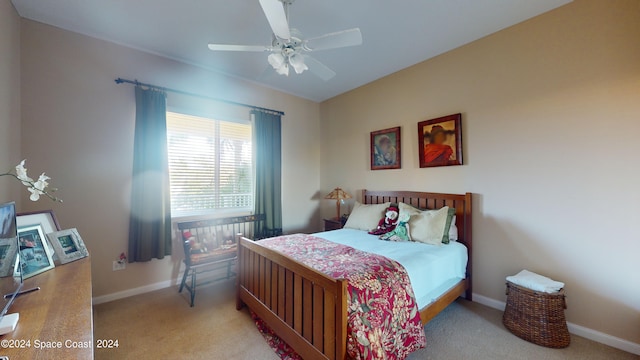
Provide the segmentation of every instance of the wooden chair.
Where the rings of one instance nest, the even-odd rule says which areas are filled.
[[[185,269],[179,290],[180,294],[185,287],[190,292],[190,306],[193,307],[195,299],[198,274],[217,271],[226,266],[226,276],[217,278],[198,284],[203,285],[213,282],[229,278],[236,273],[231,270],[233,265],[237,259],[237,249],[235,246],[226,248],[220,248],[212,250],[197,248],[198,242],[193,240],[192,232],[184,232],[183,238],[185,257],[184,261],[185,265]],[[187,282],[189,275],[191,280],[189,285]]]
[[[180,231],[185,255],[185,269],[179,289],[180,294],[185,287],[190,292],[190,307],[194,306],[196,291],[196,287],[221,280],[228,279],[236,275],[234,266],[237,261],[237,247],[235,243],[237,233],[246,236],[250,234],[257,239],[274,236],[281,235],[281,229],[271,230],[265,230],[264,223],[266,218],[264,214],[211,219],[178,223],[177,226]],[[207,273],[220,272],[226,268],[225,275],[209,278],[205,281],[197,282],[198,276]]]

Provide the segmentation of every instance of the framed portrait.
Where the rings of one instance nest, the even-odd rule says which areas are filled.
[[[89,254],[87,249],[76,228],[54,232],[47,235],[61,264],[64,264],[87,257]]]
[[[400,127],[395,127],[387,129],[371,132],[370,137],[371,166],[371,170],[394,169],[401,169],[401,136]]]
[[[463,165],[462,154],[461,114],[455,114],[424,121],[418,123],[418,129],[419,159],[421,168],[442,166]]]
[[[41,225],[35,225],[22,228],[18,227],[18,241],[20,261],[21,268],[16,270],[22,273],[23,278],[28,278],[44,272],[55,267],[53,259],[53,252],[48,245]]]
[[[58,221],[55,215],[52,210],[46,210],[44,211],[28,212],[22,213],[18,213],[16,221],[19,228],[40,225],[45,235],[54,232],[62,230]],[[57,256],[54,252],[54,261],[58,261]]]

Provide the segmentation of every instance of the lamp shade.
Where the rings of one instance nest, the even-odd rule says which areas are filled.
[[[340,219],[340,202],[345,199],[349,199],[353,197],[352,196],[339,187],[335,188],[335,189],[325,196],[325,199],[329,199],[336,200],[336,219]]]
[[[348,199],[352,198],[352,196],[339,187],[335,188],[335,189],[325,196],[325,199],[330,199],[339,200]]]

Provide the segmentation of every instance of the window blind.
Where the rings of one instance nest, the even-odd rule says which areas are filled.
[[[172,112],[167,112],[167,128],[172,216],[183,216],[204,214],[223,209],[253,209],[253,169],[252,130],[250,122],[243,123],[226,121]]]

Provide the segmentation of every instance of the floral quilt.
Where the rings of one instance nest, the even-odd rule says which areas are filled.
[[[348,356],[353,359],[404,359],[412,352],[425,346],[426,340],[416,300],[406,270],[397,262],[382,256],[369,253],[306,234],[295,234],[260,241],[260,244],[282,253],[334,278],[343,278],[348,280],[348,325],[347,348]],[[291,348],[273,334],[260,319],[255,319],[258,327],[272,347],[282,359],[294,359],[299,358]]]

